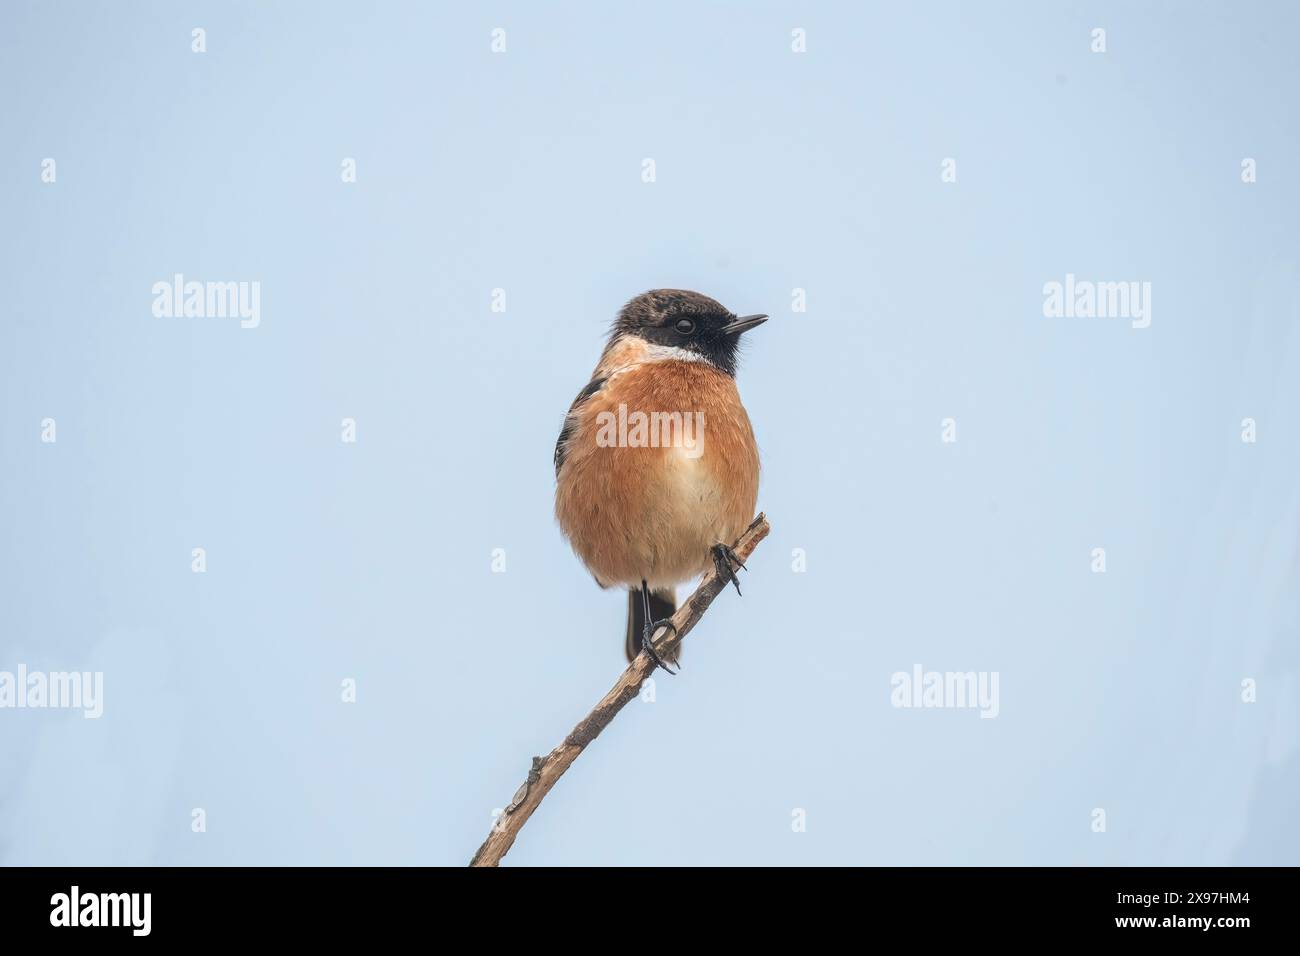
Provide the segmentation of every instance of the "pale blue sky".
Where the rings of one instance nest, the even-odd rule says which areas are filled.
[[[1291,4],[836,3],[442,4],[6,3],[0,11],[0,669],[103,670],[105,715],[0,709],[0,863],[465,863],[526,772],[610,686],[622,667],[623,596],[596,589],[552,520],[552,450],[563,412],[594,364],[608,320],[627,297],[656,286],[690,287],[773,320],[752,335],[738,379],[765,458],[760,502],[774,530],[750,563],[744,598],[724,594],[689,641],[681,677],[659,679],[655,704],[633,702],[550,795],[507,859],[510,864],[1129,864],[1300,863],[1300,564],[1300,377],[1296,8]],[[150,286],[173,276],[261,282],[261,323],[152,317]],[[1000,715],[891,707],[890,675],[914,667],[999,673]],[[1152,283],[1152,323],[1043,317],[1042,286],[1065,277]],[[358,420],[357,444],[340,442],[341,418]],[[1242,157],[1257,159],[1258,183],[1241,183]],[[357,159],[358,182],[340,182],[342,158]],[[193,547],[207,549],[207,573],[190,572]],[[1092,28],[1107,30],[1107,52],[1089,52]],[[191,53],[192,28],[207,29],[207,53]],[[357,680],[357,703],[340,702],[341,679]],[[40,442],[43,418],[57,419],[57,443]],[[506,29],[507,53],[490,52],[492,28]],[[192,808],[207,810],[207,833],[191,833]],[[1240,441],[1242,418],[1257,420],[1258,442]],[[491,549],[506,549],[507,573],[492,574]],[[790,52],[793,28],[807,30],[807,53]],[[41,183],[42,159],[57,160],[57,182]],[[957,183],[940,182],[944,158],[957,160]],[[1093,548],[1106,548],[1107,573],[1091,572]],[[807,289],[807,312],[791,312],[793,288]]]

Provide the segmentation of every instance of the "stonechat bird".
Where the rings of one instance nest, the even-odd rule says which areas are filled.
[[[736,316],[712,298],[689,290],[659,289],[635,297],[620,310],[591,380],[574,400],[566,416],[555,449],[557,519],[574,550],[602,588],[628,588],[626,651],[629,662],[644,648],[657,665],[674,674],[654,650],[650,639],[676,610],[676,586],[703,573],[711,564],[740,591],[736,570],[742,566],[730,546],[750,524],[755,512],[760,465],[752,427],[735,385],[738,346],[741,334],[765,322],[767,315]]]

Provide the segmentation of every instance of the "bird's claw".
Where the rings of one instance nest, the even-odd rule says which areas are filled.
[[[748,570],[732,547],[725,544],[720,543],[713,546],[712,551],[714,561],[718,576],[730,581],[734,586],[739,597],[741,592],[735,567]]]
[[[663,661],[654,648],[652,638],[659,628],[664,627],[671,629],[673,633],[677,633],[677,628],[669,618],[653,622],[647,622],[643,630],[642,646],[658,668],[661,668],[671,675],[675,675],[679,672],[673,670]]]

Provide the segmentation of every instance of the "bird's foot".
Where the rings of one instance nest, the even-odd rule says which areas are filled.
[[[741,595],[738,578],[736,574],[736,568],[748,570],[732,547],[718,542],[711,549],[718,576],[730,581],[734,585],[738,595]]]
[[[677,629],[669,618],[653,622],[647,622],[643,629],[642,646],[658,668],[661,668],[671,675],[676,675],[677,671],[672,670],[661,658],[655,650],[653,644],[653,636],[662,626],[671,629],[673,633],[677,633]]]

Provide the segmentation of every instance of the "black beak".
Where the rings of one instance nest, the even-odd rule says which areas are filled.
[[[725,335],[737,335],[764,323],[769,317],[764,314],[756,314],[736,318],[720,329]]]

